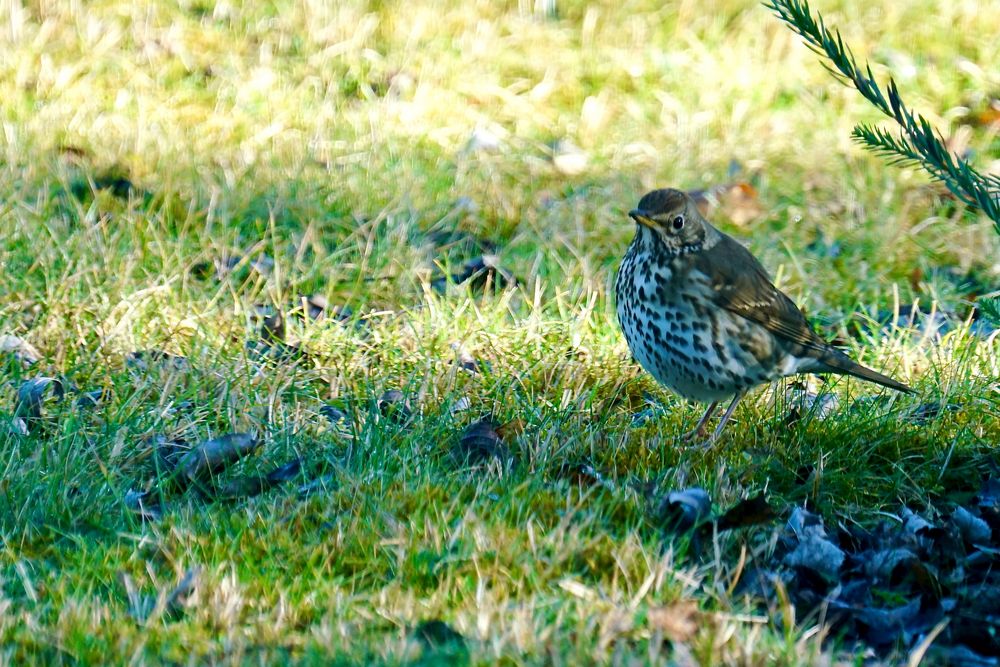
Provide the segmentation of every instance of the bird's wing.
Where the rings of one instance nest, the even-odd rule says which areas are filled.
[[[722,234],[722,239],[709,249],[696,254],[696,268],[709,278],[712,296],[716,305],[756,323],[778,336],[818,352],[827,352],[830,346],[816,334],[798,307],[783,293],[774,286],[765,269],[749,251],[731,237]]]

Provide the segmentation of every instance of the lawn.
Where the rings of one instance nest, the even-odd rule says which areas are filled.
[[[1000,334],[972,310],[974,298],[1000,289],[1000,238],[989,221],[965,210],[919,170],[890,166],[851,143],[853,124],[882,120],[854,91],[837,82],[792,32],[754,0],[583,2],[407,2],[12,1],[0,3],[0,333],[8,339],[0,358],[0,663],[117,664],[755,664],[848,664],[916,658],[909,643],[873,648],[846,636],[784,592],[759,596],[743,584],[748,572],[772,568],[793,508],[807,508],[831,526],[900,522],[905,509],[944,517],[1000,472]],[[635,229],[626,214],[645,191],[662,186],[710,190],[708,213],[720,228],[745,241],[821,332],[859,360],[916,388],[908,397],[854,380],[806,377],[763,388],[743,402],[717,448],[700,452],[679,441],[701,409],[670,394],[632,361],[615,319],[614,274]],[[905,99],[977,165],[1000,173],[999,12],[987,1],[816,0],[815,5],[883,81],[893,74]],[[763,493],[776,517],[732,530],[679,530],[670,494],[704,488],[717,515]],[[203,476],[190,471],[198,442],[246,433],[253,453]],[[488,415],[496,429],[465,430]]]

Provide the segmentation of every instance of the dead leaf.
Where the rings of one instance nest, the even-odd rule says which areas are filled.
[[[351,420],[348,414],[343,410],[332,404],[324,404],[319,409],[319,414],[325,417],[330,421],[332,425],[339,427],[349,427],[351,424]]]
[[[181,615],[189,599],[195,592],[200,574],[200,568],[196,567],[187,570],[178,582],[174,588],[170,590],[163,599],[163,606],[164,614],[170,618],[175,619]]]
[[[846,611],[858,626],[860,634],[866,641],[875,646],[889,646],[894,644],[905,635],[909,634],[911,639],[916,633],[930,629],[936,622],[930,623],[919,618],[921,601],[918,597],[901,606],[887,609],[870,606],[857,607],[843,604],[835,600],[830,602],[830,611]]]
[[[124,503],[127,509],[136,514],[145,521],[157,521],[161,519],[163,514],[163,508],[155,498],[152,492],[148,491],[139,491],[130,489],[125,492]]]
[[[871,551],[866,553],[862,562],[863,572],[870,578],[883,582],[888,582],[895,576],[899,576],[898,572],[908,570],[913,562],[919,562],[915,553],[909,549],[900,547],[889,548]]]
[[[497,256],[487,254],[475,258],[467,262],[458,273],[451,275],[451,281],[458,285],[468,283],[469,288],[477,292],[494,292],[519,285],[519,281],[512,273],[501,266]],[[443,292],[447,283],[447,277],[440,277],[432,281],[432,285],[438,292]]]
[[[764,212],[764,206],[760,203],[757,191],[749,182],[739,181],[702,189],[691,190],[687,193],[693,198],[701,213],[705,217],[711,219],[717,211],[730,220],[734,225],[742,227],[761,216]]]
[[[702,488],[690,488],[685,490],[669,492],[661,501],[656,513],[657,517],[668,530],[683,532],[698,526],[707,521],[711,513],[711,500],[709,494]]]
[[[26,381],[19,386],[14,414],[15,418],[23,419],[26,426],[29,431],[42,424],[43,406],[46,402],[61,402],[66,392],[66,387],[61,379],[51,377],[39,376]]]
[[[271,277],[275,263],[273,259],[265,253],[259,251],[253,258],[239,254],[227,254],[209,261],[196,262],[190,269],[191,274],[200,279],[205,280],[212,277],[220,283],[240,269],[247,267],[263,278]]]
[[[768,522],[775,518],[777,514],[767,501],[762,492],[752,497],[741,501],[718,518],[718,531],[743,528]]]
[[[482,364],[472,354],[458,343],[452,343],[450,347],[454,351],[456,356],[455,363],[462,369],[474,374],[481,372]],[[485,364],[488,371],[490,365]]]
[[[29,367],[41,360],[42,356],[40,352],[32,345],[20,337],[8,334],[0,336],[0,354],[9,354],[19,363],[25,368]]]
[[[960,122],[980,127],[996,128],[1000,127],[1000,99],[994,98],[985,98],[981,104],[970,105],[977,107],[968,109],[968,113],[959,119]]]
[[[696,601],[692,600],[682,600],[668,605],[649,608],[647,619],[651,630],[662,633],[663,637],[672,642],[687,642],[694,638],[702,624],[703,616]]]
[[[465,645],[465,639],[463,635],[454,629],[447,623],[439,619],[432,619],[434,620],[423,621],[414,628],[412,635],[428,648],[435,648],[451,644],[458,645]]]
[[[301,475],[302,461],[299,457],[289,462],[272,470],[264,476],[243,476],[228,481],[218,492],[217,497],[225,499],[243,498],[256,496],[277,486],[292,480]]]
[[[461,463],[472,466],[488,464],[493,461],[499,462],[502,466],[510,463],[512,458],[509,450],[496,431],[496,425],[489,416],[474,422],[467,426],[461,435],[458,443],[452,450],[453,457]]]
[[[301,485],[297,490],[297,494],[302,498],[312,495],[318,492],[324,492],[336,489],[338,485],[334,474],[328,474]]]
[[[412,417],[412,411],[403,393],[397,389],[387,390],[378,400],[377,406],[382,417],[391,422],[400,425],[406,424]]]
[[[789,567],[809,569],[829,579],[835,579],[844,563],[845,553],[827,537],[821,518],[800,508],[796,508],[788,522],[789,529],[793,532],[796,545],[783,559],[783,563]]]
[[[557,172],[569,176],[576,176],[585,172],[589,165],[589,157],[587,153],[568,139],[563,138],[551,145],[550,157]]]
[[[825,419],[835,414],[839,408],[839,400],[836,394],[830,393],[818,393],[810,391],[804,386],[800,386],[796,383],[792,383],[786,388],[785,397],[786,405],[791,407],[785,418],[785,424],[790,427],[805,417],[809,417],[819,420]]]
[[[522,434],[526,428],[526,424],[523,419],[515,418],[503,424],[498,426],[494,429],[503,441],[510,441],[516,438]]]
[[[144,372],[148,372],[154,368],[165,370],[171,372],[182,372],[190,370],[190,364],[185,357],[154,349],[133,351],[127,355],[125,361],[127,367]]]
[[[85,411],[94,409],[111,399],[112,395],[110,391],[106,389],[99,389],[80,393],[75,400],[74,405],[78,410]]]
[[[70,192],[78,201],[86,201],[101,191],[109,191],[114,197],[127,200],[132,197],[141,198],[150,198],[149,194],[134,185],[126,171],[120,167],[115,167],[96,175],[74,179],[70,185]]]
[[[968,510],[960,506],[956,508],[951,517],[952,523],[957,527],[960,534],[967,544],[989,544],[992,536],[992,531],[988,523]]]
[[[211,439],[197,445],[184,454],[177,463],[178,478],[183,485],[204,482],[212,475],[222,470],[255,451],[263,443],[252,433],[233,433]]]

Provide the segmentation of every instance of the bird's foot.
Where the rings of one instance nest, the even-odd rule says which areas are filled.
[[[714,448],[718,441],[718,435],[714,433],[705,438],[699,438],[696,443],[691,446],[691,449],[705,452],[709,452]]]
[[[718,440],[718,433],[712,432],[704,426],[685,433],[681,437],[681,442],[685,444],[686,448],[690,450],[701,451],[709,451],[714,447]]]
[[[702,425],[697,428],[685,433],[681,437],[681,442],[689,443],[704,440],[708,434],[708,430]]]

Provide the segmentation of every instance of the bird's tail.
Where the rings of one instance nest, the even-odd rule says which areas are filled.
[[[844,354],[832,349],[830,354],[826,355],[821,359],[821,363],[828,367],[830,372],[851,375],[902,392],[911,394],[916,392],[907,385],[859,364]]]

